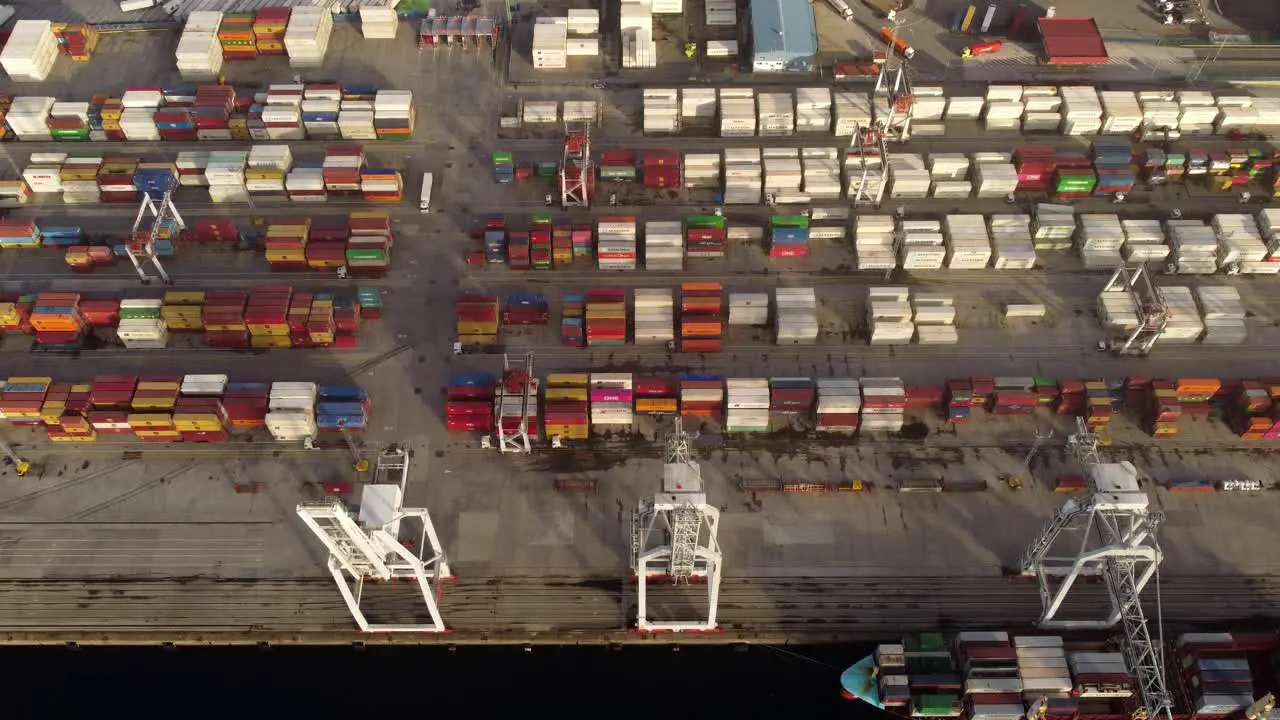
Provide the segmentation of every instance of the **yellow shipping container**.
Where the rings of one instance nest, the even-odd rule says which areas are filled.
[[[72,393],[86,393],[91,391],[91,384],[86,383],[82,384],[75,384],[71,386],[70,391]]]
[[[547,376],[546,383],[548,386],[571,387],[584,387],[588,385],[589,377],[587,373],[552,373]]]
[[[138,430],[133,432],[137,437],[142,438],[164,439],[179,440],[181,437],[180,432],[176,430]]]
[[[181,385],[177,382],[161,381],[146,381],[137,383],[137,390],[167,390],[178,391]]]
[[[309,338],[312,343],[321,344],[331,344],[334,340],[334,333],[316,331],[316,332],[309,332]]]
[[[131,413],[126,416],[126,421],[131,427],[138,428],[152,428],[157,427],[166,428],[172,424],[172,417],[166,414]]]
[[[589,428],[586,424],[580,425],[557,425],[553,424],[545,426],[544,430],[547,437],[559,437],[569,440],[585,440],[588,436]]]
[[[482,322],[458,321],[457,328],[458,335],[497,335],[499,326],[498,321]]]
[[[283,171],[266,169],[253,169],[244,171],[245,180],[282,180],[285,174]]]
[[[250,333],[255,336],[286,336],[290,333],[287,324],[247,324],[246,326]]]
[[[167,291],[163,298],[164,305],[204,305],[206,295],[204,291]]]
[[[6,385],[27,384],[52,384],[54,378],[50,377],[26,376],[16,376],[5,379]]]
[[[299,250],[294,251],[278,250],[268,250],[266,253],[266,258],[268,262],[306,262],[305,252]]]
[[[66,403],[61,401],[51,401],[43,404],[40,410],[40,416],[43,422],[49,425],[59,425],[61,422],[61,418],[65,413]]]
[[[650,398],[648,399],[637,399],[635,405],[636,412],[661,413],[674,413],[677,408],[677,403],[675,399]]]
[[[548,387],[545,391],[545,399],[548,401],[563,400],[572,401],[584,401],[588,400],[588,390],[585,388],[566,388],[562,387],[558,388]]]
[[[130,402],[132,407],[137,410],[170,410],[176,406],[176,398],[153,397],[149,398],[136,398]]]

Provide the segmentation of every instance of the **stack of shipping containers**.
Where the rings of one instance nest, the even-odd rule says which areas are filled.
[[[667,378],[648,378],[643,377],[635,379],[635,411],[637,415],[655,416],[675,415],[678,409],[678,389],[675,381]]]
[[[626,288],[602,288],[589,290],[585,298],[585,339],[588,347],[614,347],[626,344],[628,327]]]
[[[602,217],[597,226],[597,256],[598,268],[602,270],[634,271],[637,265],[637,222],[635,217]]]
[[[855,433],[860,425],[861,405],[861,392],[858,380],[850,378],[819,378],[816,382],[817,393],[816,416],[816,429],[821,432]]]
[[[718,377],[703,375],[692,375],[681,379],[679,386],[679,411],[681,416],[688,417],[720,418],[724,410],[725,396],[724,381]]]
[[[589,434],[590,424],[588,378],[586,374],[574,373],[548,374],[544,394],[544,424],[547,437],[552,438],[559,437],[564,440],[586,440]]]
[[[696,215],[687,217],[685,221],[686,231],[685,251],[689,258],[721,258],[725,256],[728,236],[725,219],[721,216],[715,215]]]
[[[769,432],[770,427],[770,393],[769,380],[762,378],[730,378],[725,381],[727,395],[726,402],[725,431],[733,433]]]
[[[500,308],[498,298],[490,296],[464,296],[456,303],[455,310],[459,342],[466,346],[484,346],[495,345],[498,341]]]
[[[590,373],[590,415],[592,431],[596,433],[607,433],[615,431],[628,431],[633,424],[634,384],[632,375],[628,373]]]
[[[680,352],[715,352],[720,350],[723,331],[722,313],[723,309],[723,291],[720,283],[686,283],[681,286]]]
[[[462,373],[452,377],[447,391],[446,408],[446,426],[449,431],[469,432],[473,431],[490,432],[493,428],[493,405],[496,383],[493,377],[487,375],[472,373]]]
[[[634,314],[633,339],[636,344],[667,344],[674,342],[674,299],[672,289],[653,289],[637,288],[634,292]]]

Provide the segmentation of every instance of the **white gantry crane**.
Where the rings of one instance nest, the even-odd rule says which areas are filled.
[[[716,629],[722,557],[718,541],[719,510],[707,503],[699,466],[690,456],[689,438],[677,416],[674,429],[668,437],[661,492],[641,502],[632,517],[632,553],[638,593],[637,628],[642,631],[708,631]],[[700,619],[662,622],[649,619],[647,601],[648,581],[668,577],[674,584],[688,584],[691,579],[706,580],[708,605],[706,616]]]
[[[1137,677],[1141,696],[1149,720],[1172,720],[1172,700],[1165,681],[1162,642],[1153,641],[1141,603],[1141,593],[1150,580],[1156,579],[1157,630],[1160,625],[1158,568],[1163,556],[1156,541],[1156,532],[1164,516],[1149,509],[1149,498],[1140,486],[1136,469],[1130,462],[1104,463],[1100,455],[1098,439],[1082,418],[1077,418],[1077,431],[1068,441],[1086,470],[1090,494],[1082,500],[1067,502],[1036,539],[1022,559],[1021,572],[1039,579],[1043,608],[1039,626],[1048,629],[1103,629],[1123,624],[1123,648],[1130,671]],[[1057,617],[1075,581],[1085,575],[1100,575],[1106,584],[1112,606],[1109,615],[1103,620],[1064,620]],[[1080,546],[1073,556],[1064,558],[1049,556],[1057,541],[1074,532],[1080,532]]]
[[[446,556],[427,509],[403,507],[411,457],[404,448],[392,447],[382,453],[377,460],[373,482],[363,488],[358,514],[354,513],[338,499],[298,504],[296,511],[308,528],[320,538],[329,551],[328,567],[348,607],[362,632],[411,632],[440,633],[446,630],[438,606],[439,582],[451,576]],[[407,580],[418,584],[430,618],[430,622],[401,624],[372,624],[360,608],[365,579],[376,581]],[[416,541],[416,554],[400,540],[403,521],[420,521],[422,531]]]
[[[159,201],[144,193],[128,240],[124,245],[126,253],[143,285],[150,284],[152,279],[148,274],[144,266],[149,263],[153,266],[163,282],[168,285],[173,283],[155,251],[155,241],[164,239],[176,242],[180,231],[185,228],[185,224],[172,200],[172,191],[167,191]]]
[[[882,201],[886,187],[886,171],[887,152],[884,133],[874,127],[857,126],[854,131],[849,149],[846,154],[846,172],[852,183],[849,190],[850,201],[854,207],[879,206]]]
[[[904,28],[903,13],[895,13],[892,24],[881,32],[885,43],[885,57],[880,69],[872,96],[873,104],[873,117],[878,131],[883,134],[884,139],[891,142],[904,142],[909,139],[913,104],[913,93],[908,73],[911,56],[915,53],[901,39],[900,34]]]
[[[1156,344],[1168,321],[1168,309],[1161,294],[1153,283],[1145,266],[1131,267],[1121,264],[1104,287],[1103,293],[1127,293],[1139,324],[1127,337],[1113,345],[1112,350],[1120,355],[1147,355]]]
[[[532,451],[529,420],[531,414],[537,418],[538,381],[534,376],[534,353],[528,352],[521,368],[512,368],[508,356],[504,354],[504,367],[493,405],[494,418],[493,423],[497,447],[501,453],[528,453]],[[492,448],[495,441],[486,435],[480,445],[485,448]]]

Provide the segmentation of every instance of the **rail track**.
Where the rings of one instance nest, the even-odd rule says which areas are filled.
[[[62,642],[71,638],[124,638],[158,632],[176,639],[202,637],[209,641],[247,642],[290,634],[307,643],[307,635],[349,642],[359,638],[335,588],[324,578],[290,580],[38,581],[0,582],[0,642]],[[903,632],[933,628],[1030,627],[1040,612],[1036,583],[993,577],[795,577],[727,578],[721,587],[720,619],[725,639],[763,637],[778,639],[887,639]],[[440,608],[453,633],[434,641],[463,642],[561,637],[627,638],[634,613],[631,583],[617,578],[512,578],[463,579],[443,585]],[[1280,580],[1268,577],[1164,577],[1161,590],[1164,623],[1168,630],[1267,621],[1280,617]],[[365,611],[379,621],[407,621],[420,616],[421,601],[412,584],[366,585]],[[1092,584],[1068,610],[1095,616],[1107,607],[1104,587]],[[702,590],[695,586],[674,591],[655,588],[651,600],[658,614],[682,605],[686,594]],[[416,643],[434,639],[414,637]]]

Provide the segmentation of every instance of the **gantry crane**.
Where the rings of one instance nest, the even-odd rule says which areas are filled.
[[[1153,641],[1141,603],[1141,592],[1153,577],[1159,587],[1158,570],[1162,557],[1155,535],[1164,515],[1149,509],[1149,499],[1138,483],[1137,470],[1130,462],[1104,463],[1099,452],[1099,439],[1082,418],[1077,418],[1077,430],[1067,442],[1087,471],[1089,495],[1081,501],[1068,501],[1032,544],[1020,563],[1022,575],[1038,577],[1044,611],[1038,624],[1045,629],[1106,629],[1122,623],[1124,634],[1122,645],[1130,671],[1138,678],[1141,699],[1149,720],[1172,720],[1172,699],[1165,681],[1162,642]],[[1111,613],[1104,620],[1064,620],[1057,617],[1075,581],[1084,575],[1100,575],[1105,582],[1111,602]],[[1067,558],[1050,557],[1049,552],[1065,534],[1080,531],[1081,541],[1077,553]],[[1159,596],[1156,592],[1157,630],[1160,625]]]
[[[885,57],[880,69],[873,94],[873,114],[876,128],[889,142],[905,142],[909,137],[913,103],[913,94],[908,73],[910,57],[898,47],[905,13],[895,12],[892,23],[885,34]]]
[[[172,190],[165,192],[159,200],[144,192],[129,238],[123,246],[143,285],[150,284],[152,279],[143,266],[150,262],[165,285],[171,285],[173,281],[161,263],[155,249],[155,242],[162,239],[176,241],[179,233],[185,226],[183,219],[172,201]]]
[[[661,491],[651,498],[641,501],[632,518],[632,565],[637,585],[637,629],[644,631],[710,631],[717,627],[718,598],[721,575],[722,557],[718,541],[719,510],[707,503],[699,466],[690,456],[690,439],[677,416],[672,432],[668,435]],[[668,577],[674,584],[687,584],[694,579],[706,580],[708,601],[706,616],[702,619],[658,622],[648,618],[648,581]]]
[[[1147,355],[1155,345],[1168,323],[1168,309],[1163,297],[1153,283],[1145,265],[1131,267],[1121,263],[1104,288],[1103,292],[1125,292],[1129,298],[1138,321],[1136,328],[1123,340],[1114,344],[1111,349],[1118,355]]]
[[[594,170],[591,149],[590,123],[566,123],[566,131],[561,168],[559,175],[560,195],[562,209],[572,207],[590,208],[594,185]]]
[[[534,377],[534,353],[528,352],[525,357],[523,368],[512,368],[508,356],[504,354],[504,367],[493,405],[493,422],[498,450],[503,453],[530,453],[532,449],[529,422],[530,410],[537,410],[538,381]],[[493,441],[488,435],[481,439],[481,447],[493,448]],[[519,411],[518,419],[513,415],[513,411]]]
[[[885,180],[887,152],[884,133],[874,127],[865,127],[861,125],[855,128],[849,149],[846,154],[846,175],[852,183],[849,188],[850,201],[854,207],[879,206],[882,201],[886,186]]]
[[[307,527],[319,537],[329,551],[327,566],[361,632],[445,632],[438,604],[439,582],[451,576],[446,556],[427,509],[403,507],[410,466],[410,453],[406,450],[392,445],[378,457],[373,481],[363,488],[359,509],[355,513],[337,499],[299,504],[295,510]],[[374,624],[370,622],[361,607],[365,579],[377,581],[404,580],[418,583],[430,620],[422,623]],[[400,540],[402,521],[417,520],[421,523],[421,535],[408,544],[416,544],[416,554]]]

